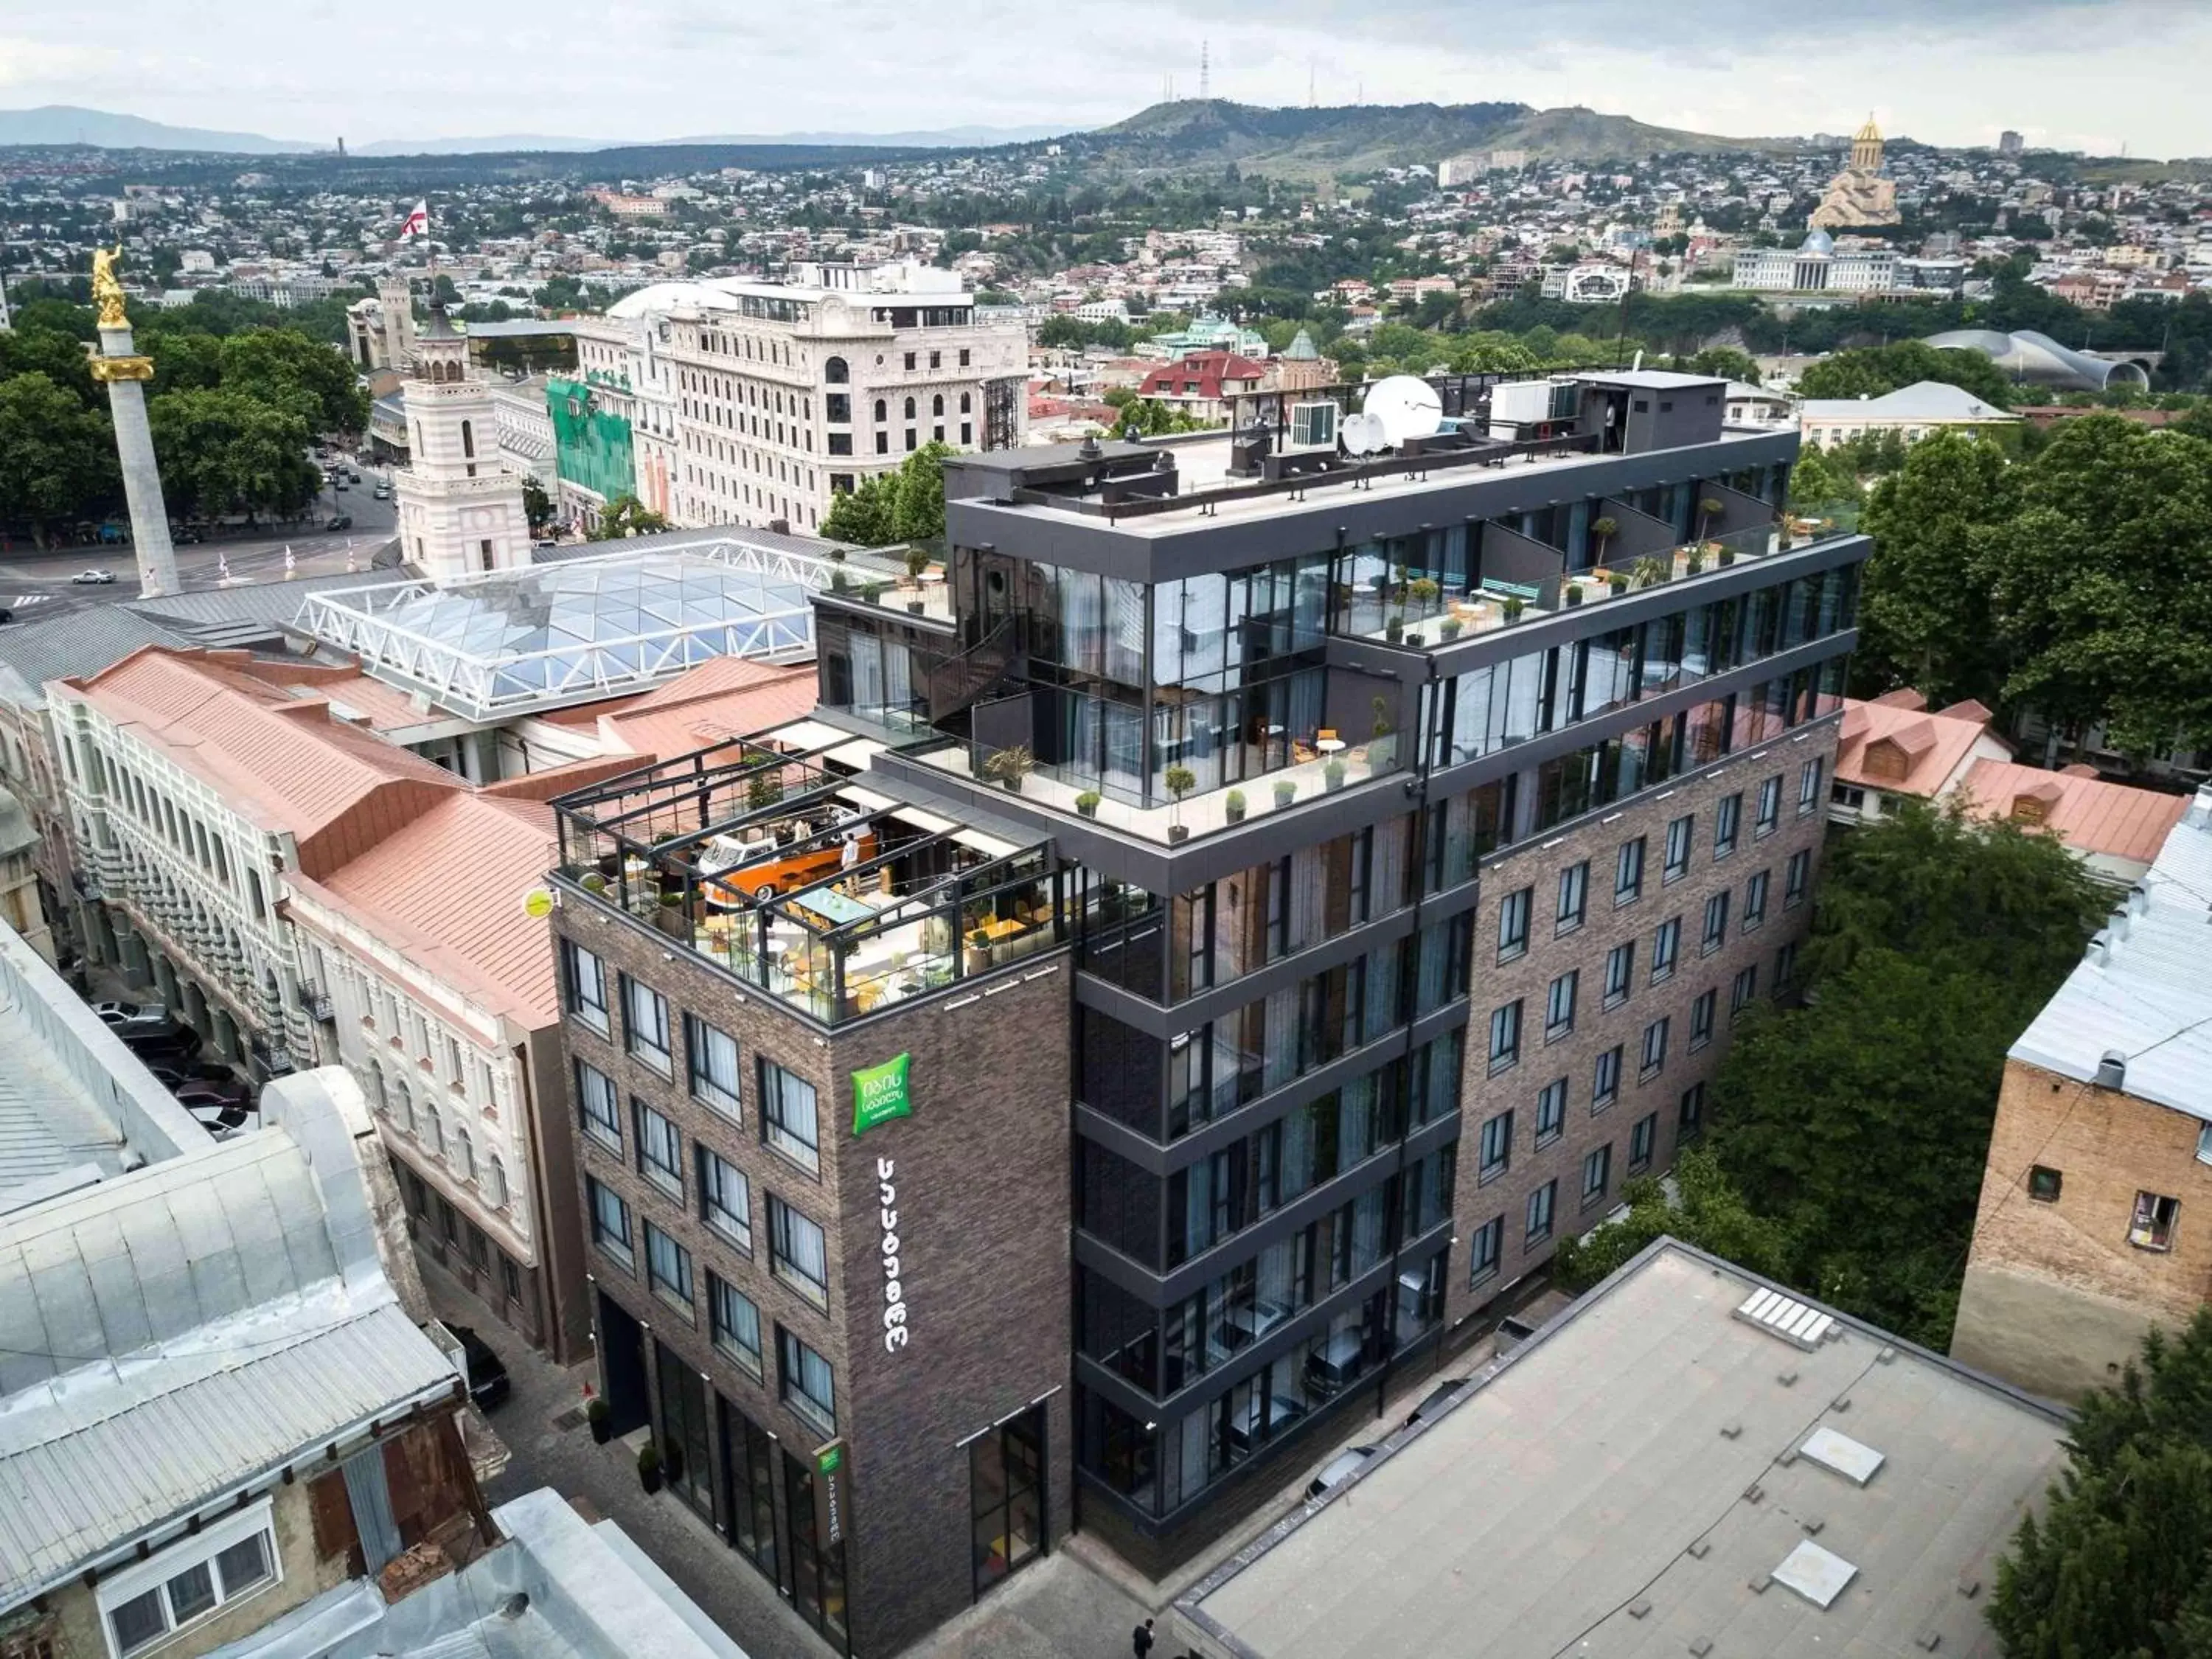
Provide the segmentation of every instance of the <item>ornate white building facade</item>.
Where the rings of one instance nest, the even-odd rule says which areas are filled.
[[[532,544],[520,477],[509,471],[501,453],[497,412],[489,385],[472,374],[465,337],[453,328],[441,307],[433,307],[430,319],[415,343],[414,370],[404,388],[410,463],[393,477],[403,557],[433,579],[525,568],[530,564]]]

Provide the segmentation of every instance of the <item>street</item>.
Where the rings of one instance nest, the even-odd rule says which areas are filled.
[[[349,543],[357,568],[366,570],[375,551],[396,534],[396,503],[374,499],[374,485],[387,474],[362,467],[362,483],[335,493],[325,484],[308,517],[308,528],[298,532],[220,536],[203,544],[179,544],[175,550],[180,582],[186,592],[216,586],[226,567],[231,579],[265,581],[283,576],[286,546],[290,546],[297,576],[343,574]],[[21,540],[0,553],[0,606],[19,624],[139,596],[133,551],[128,544],[72,546],[46,551]],[[117,580],[111,585],[74,585],[70,578],[87,569],[109,569]],[[321,527],[340,513],[354,519],[352,530],[331,533]]]

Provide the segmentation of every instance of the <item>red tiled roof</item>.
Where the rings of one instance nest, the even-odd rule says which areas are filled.
[[[1224,395],[1224,381],[1258,381],[1266,373],[1265,365],[1224,350],[1197,352],[1148,373],[1139,390],[1140,397],[1194,397],[1217,400]]]
[[[453,774],[331,714],[329,691],[343,684],[324,669],[257,662],[246,653],[146,647],[96,675],[59,684],[231,798],[263,827],[294,835],[301,867],[312,875],[334,867],[465,786]]]
[[[733,657],[722,657],[702,664],[645,696],[606,714],[598,722],[600,735],[611,746],[636,757],[670,757],[793,720],[811,712],[816,702],[817,676],[812,665],[778,666]]]
[[[1988,729],[1988,714],[1977,704],[1957,705],[1977,711],[1973,717],[1948,711],[1925,713],[1926,700],[1916,691],[1902,689],[1870,702],[1847,700],[1840,730],[1835,775],[1839,782],[1932,799]]]
[[[1984,759],[1971,767],[1960,791],[1973,811],[1990,817],[2013,818],[2023,796],[2039,804],[2042,823],[2075,851],[2148,864],[2155,859],[2166,837],[2188,808],[2189,798],[2106,781],[2096,777]]]
[[[383,940],[453,988],[534,1029],[551,1024],[559,1014],[549,922],[526,915],[523,902],[557,860],[554,815],[550,806],[465,790],[456,793],[319,880],[289,878],[307,896],[351,915]]]

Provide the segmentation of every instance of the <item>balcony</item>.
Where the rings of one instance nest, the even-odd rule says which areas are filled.
[[[828,588],[817,591],[820,598],[872,611],[879,610],[896,618],[909,617],[950,628],[957,621],[942,565],[934,563],[923,572],[918,582],[908,580],[891,580],[870,570],[834,571]]]
[[[1290,744],[1291,763],[1254,778],[1186,794],[1181,800],[1152,805],[1104,789],[1096,781],[1049,765],[1033,764],[1019,775],[1018,792],[1025,800],[1163,846],[1214,835],[1268,811],[1284,811],[1371,781],[1397,770],[1395,739],[1385,737],[1354,746],[1322,730]],[[1006,787],[994,749],[950,739],[936,745],[902,751],[901,757],[987,787]]]
[[[739,981],[829,1026],[866,1017],[999,971],[1066,941],[1061,878],[1042,843],[1022,848],[885,799],[823,752],[795,752],[769,739],[736,739],[556,800],[561,841],[559,874],[581,892],[678,943]],[[836,746],[841,757],[862,745]]]

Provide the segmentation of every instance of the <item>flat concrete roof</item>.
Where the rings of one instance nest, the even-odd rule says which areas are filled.
[[[1713,1659],[1767,1659],[1770,1655],[1997,1655],[1984,1615],[1999,1554],[2063,1462],[2064,1413],[1840,1315],[1812,1351],[1737,1315],[1749,1297],[1779,1288],[1701,1252],[1662,1238],[1565,1313],[1434,1419],[1398,1435],[1352,1480],[1294,1513],[1176,1602],[1176,1630],[1206,1659],[1340,1659],[1352,1654],[1599,1659],[1710,1652]]]

